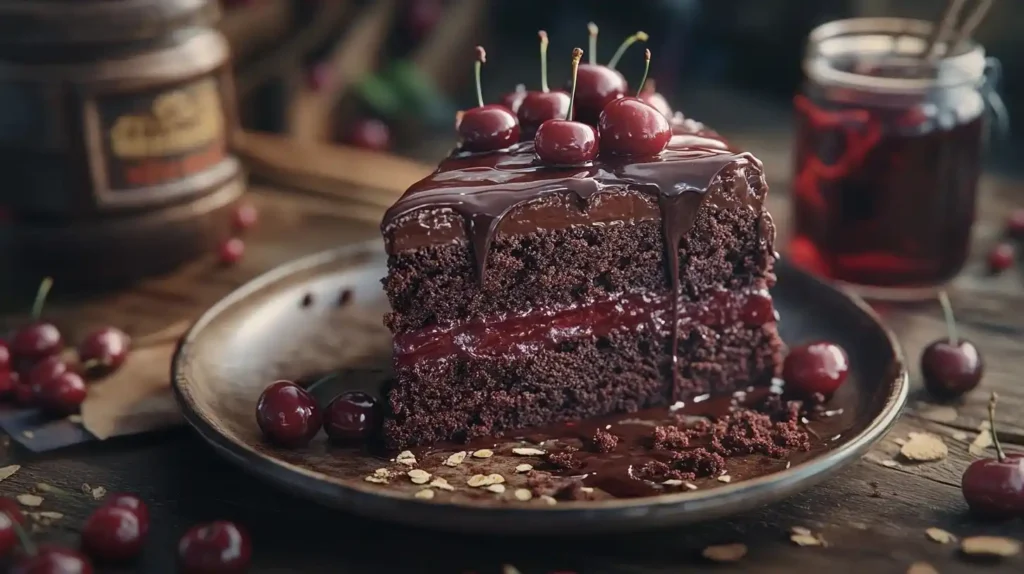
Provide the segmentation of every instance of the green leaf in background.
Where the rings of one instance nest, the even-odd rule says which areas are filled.
[[[444,93],[437,89],[431,78],[424,74],[408,60],[397,60],[388,67],[385,74],[408,107],[424,122],[434,127],[446,127],[451,125],[457,108]]]
[[[405,102],[394,85],[385,78],[379,75],[368,75],[359,82],[355,87],[356,92],[365,104],[377,115],[384,119],[389,121],[398,119],[407,113]]]

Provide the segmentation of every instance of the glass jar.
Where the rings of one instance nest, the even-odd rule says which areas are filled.
[[[988,109],[1003,110],[991,84],[998,67],[981,46],[967,40],[954,47],[937,46],[940,57],[928,64],[922,57],[932,30],[931,22],[891,18],[857,18],[826,23],[811,32],[803,65],[806,77],[802,92],[795,97],[796,140],[793,194],[794,230],[788,255],[799,266],[875,299],[912,299],[929,297],[959,273],[968,255],[983,148],[989,130]]]

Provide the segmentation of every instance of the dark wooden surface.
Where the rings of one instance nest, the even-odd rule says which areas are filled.
[[[8,447],[0,464],[22,464],[20,472],[0,483],[0,495],[30,493],[40,481],[72,492],[68,495],[45,494],[43,507],[66,515],[36,536],[75,543],[76,530],[97,502],[79,492],[81,484],[137,493],[151,503],[154,519],[149,545],[135,572],[171,572],[177,538],[197,521],[223,518],[240,521],[252,531],[255,548],[253,572],[502,572],[503,565],[512,565],[522,573],[571,572],[673,573],[713,569],[723,571],[792,572],[802,569],[839,572],[906,572],[914,562],[928,562],[940,572],[1019,572],[1024,570],[1024,555],[993,563],[970,562],[958,553],[956,544],[939,544],[926,539],[925,528],[938,527],[960,536],[994,534],[1024,540],[1022,520],[994,523],[970,518],[959,489],[959,475],[974,457],[967,451],[984,417],[989,390],[1001,393],[1000,430],[1010,450],[1024,447],[1024,388],[1019,375],[1024,317],[1024,286],[1018,269],[997,278],[984,276],[980,262],[1020,191],[1020,184],[991,177],[984,182],[974,259],[951,293],[963,335],[977,342],[988,364],[982,388],[951,409],[930,405],[921,393],[916,361],[923,346],[944,332],[937,304],[889,306],[880,310],[900,338],[910,359],[914,386],[909,409],[890,435],[868,457],[836,478],[784,502],[748,514],[699,526],[613,538],[530,539],[456,535],[404,528],[360,519],[319,507],[262,484],[222,460],[186,428],[93,444],[38,457]],[[352,162],[343,150],[318,149],[319,173],[306,177],[267,165],[267,157],[308,162],[314,150],[268,139],[259,142],[264,164],[258,172],[277,181],[254,185],[250,198],[261,208],[261,225],[248,241],[249,250],[241,265],[227,270],[202,260],[168,277],[145,282],[130,290],[84,300],[58,300],[51,311],[71,334],[102,323],[115,323],[136,334],[150,333],[184,318],[190,318],[247,279],[294,257],[377,235],[374,210],[365,186],[323,184],[335,162]],[[762,157],[774,177],[772,207],[780,229],[779,245],[784,247],[788,217],[786,133],[738,134],[733,138]],[[922,429],[943,436],[951,452],[945,461],[883,467],[900,447],[895,441]],[[393,198],[417,169],[405,162],[381,168],[379,184],[371,193]],[[750,554],[735,564],[713,566],[700,556],[705,545],[736,542],[747,544]],[[828,547],[798,547],[788,540],[788,529],[799,525],[821,534]]]

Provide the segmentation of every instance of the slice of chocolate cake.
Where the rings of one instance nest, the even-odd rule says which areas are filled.
[[[750,154],[733,150],[720,136],[695,122],[676,119],[668,148],[657,156],[627,159],[605,157],[574,167],[541,166],[529,141],[492,153],[453,153],[432,175],[411,187],[386,215],[382,224],[390,270],[383,282],[393,310],[384,320],[394,335],[395,379],[386,392],[385,442],[395,448],[502,433],[512,429],[692,400],[770,383],[780,366],[782,346],[768,289],[774,282],[774,225],[763,204],[767,190],[761,163]]]

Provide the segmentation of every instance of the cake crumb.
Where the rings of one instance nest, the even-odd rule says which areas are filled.
[[[687,432],[674,426],[659,426],[654,428],[653,433],[653,445],[655,449],[664,450],[679,450],[689,446],[690,438]]]
[[[619,441],[619,437],[603,429],[597,429],[594,434],[591,440],[594,449],[600,453],[605,453],[612,452],[616,447]]]
[[[962,540],[960,549],[964,554],[976,556],[1003,557],[1011,557],[1021,552],[1021,543],[1016,540],[1004,537],[988,536],[975,536],[966,538]]]
[[[506,488],[504,484],[492,484],[488,486],[485,489],[493,493],[500,494],[504,493]]]
[[[426,489],[422,489],[415,493],[415,498],[427,500],[433,499],[435,495],[435,492],[428,488]]]
[[[707,559],[716,562],[736,562],[743,558],[747,553],[747,548],[744,544],[737,543],[733,544],[729,544],[709,546],[702,551],[702,555]]]
[[[545,454],[545,451],[536,448],[528,447],[519,447],[511,449],[513,453],[520,456],[540,456]]]
[[[472,455],[475,458],[485,459],[493,456],[493,451],[489,449],[481,449],[473,452]]]
[[[533,465],[526,463],[516,465],[515,470],[516,473],[524,473],[533,470]]]
[[[574,447],[567,447],[559,452],[549,452],[546,456],[546,461],[559,469],[570,470],[575,470],[582,467],[582,462],[576,459],[575,454],[578,450]]]
[[[947,544],[955,541],[956,537],[952,534],[939,528],[932,527],[925,530],[925,532],[927,537],[931,540],[940,544]]]
[[[668,481],[673,480],[678,481],[680,485],[684,480],[689,480],[696,477],[693,473],[684,472],[673,468],[667,464],[659,461],[649,461],[642,466],[634,470],[634,476],[639,479],[643,480],[647,480],[664,484]]]
[[[468,453],[465,451],[460,451],[449,456],[443,463],[446,466],[455,467],[461,464],[465,459]]]
[[[410,450],[405,450],[398,454],[395,460],[397,463],[409,466],[413,466],[418,462],[414,454]]]
[[[514,491],[514,496],[517,500],[522,501],[527,501],[532,500],[533,496],[532,492],[528,489],[523,488],[519,488]]]
[[[430,481],[431,475],[427,472],[421,469],[413,469],[409,471],[408,470],[407,475],[413,483],[418,485],[425,484]]]

